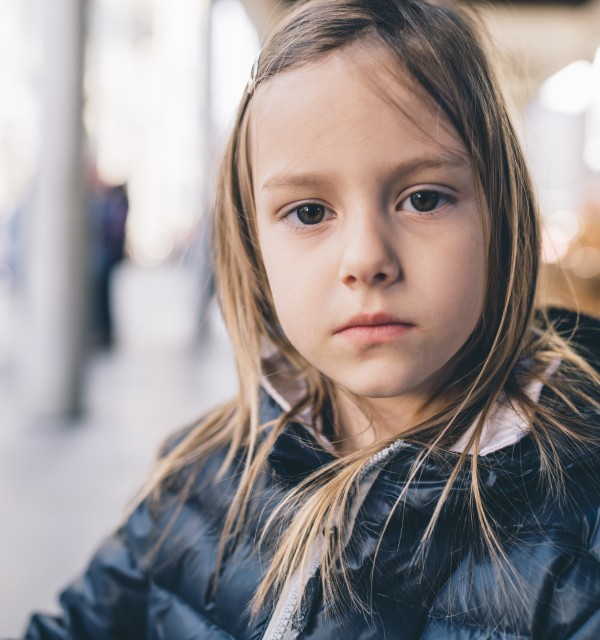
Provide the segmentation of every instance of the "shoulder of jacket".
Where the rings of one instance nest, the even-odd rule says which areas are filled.
[[[591,365],[600,371],[600,318],[578,313],[567,309],[551,307],[546,310],[547,316],[555,330],[589,361]]]

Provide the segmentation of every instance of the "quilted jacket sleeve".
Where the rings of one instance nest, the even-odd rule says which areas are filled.
[[[84,575],[68,587],[60,596],[62,614],[56,618],[38,614],[32,617],[25,634],[25,640],[133,640],[145,638],[146,615],[148,594],[148,580],[139,566],[138,558],[147,544],[147,534],[150,518],[145,507],[141,506],[129,519],[126,524],[104,542],[94,555]]]

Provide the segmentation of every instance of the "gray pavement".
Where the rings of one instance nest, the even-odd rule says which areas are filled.
[[[235,376],[228,340],[217,313],[213,308],[200,340],[196,331],[196,289],[192,276],[182,268],[142,269],[128,265],[118,274],[114,286],[117,323],[117,345],[111,352],[98,352],[90,359],[85,382],[85,415],[79,420],[30,422],[16,403],[15,383],[6,364],[6,353],[0,353],[0,496],[0,638],[19,638],[31,611],[55,612],[57,591],[82,571],[96,545],[118,524],[127,505],[146,477],[158,445],[171,431],[197,418],[210,407],[234,394]]]

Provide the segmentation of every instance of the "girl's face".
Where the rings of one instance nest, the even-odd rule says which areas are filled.
[[[279,321],[289,341],[306,360],[341,387],[362,397],[410,402],[407,406],[422,405],[449,373],[449,363],[469,337],[481,316],[484,294],[486,245],[482,213],[467,152],[446,119],[420,98],[391,69],[395,62],[381,46],[362,44],[333,52],[319,61],[275,76],[259,87],[253,100],[251,128],[252,160],[260,247]]]

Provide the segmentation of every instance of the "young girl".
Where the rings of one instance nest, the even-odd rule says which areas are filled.
[[[537,213],[523,158],[474,26],[459,9],[425,0],[309,0],[292,11],[266,42],[242,101],[222,169],[214,210],[214,241],[219,298],[237,357],[240,394],[167,443],[146,490],[122,527],[99,549],[84,577],[61,594],[62,618],[33,617],[27,639],[113,640],[256,639],[591,639],[600,637],[599,380],[594,368],[598,323],[534,310],[540,245]]]

